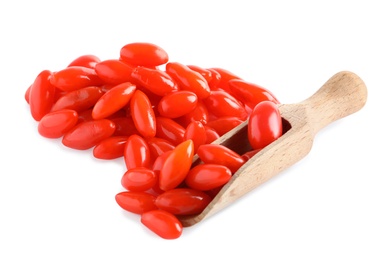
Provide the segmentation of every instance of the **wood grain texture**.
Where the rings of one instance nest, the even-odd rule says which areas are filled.
[[[214,214],[266,181],[297,162],[307,155],[312,147],[314,137],[320,129],[333,122],[339,119],[347,116],[359,110],[365,105],[367,98],[367,90],[365,84],[355,73],[344,71],[336,74],[329,79],[315,94],[301,102],[293,104],[280,104],[279,109],[285,126],[286,132],[280,138],[263,149],[247,162],[234,174],[232,178],[222,189],[202,213],[198,215],[179,217],[185,227],[191,226]],[[247,139],[247,120],[214,142],[220,144],[224,145],[240,153],[242,153],[251,149]]]

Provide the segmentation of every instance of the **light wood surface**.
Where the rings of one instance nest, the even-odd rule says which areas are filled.
[[[266,181],[297,162],[307,155],[312,147],[314,137],[318,132],[321,129],[332,122],[349,115],[359,110],[365,105],[367,98],[367,90],[365,84],[356,74],[346,71],[337,73],[333,76],[312,96],[301,102],[293,104],[280,104],[279,107],[286,132],[280,138],[263,149],[247,162],[236,172],[232,178],[222,189],[202,213],[198,215],[179,217],[185,227],[191,226],[216,213],[236,200]],[[242,153],[251,149],[247,139],[247,120],[214,142],[220,144],[224,145],[240,153]]]

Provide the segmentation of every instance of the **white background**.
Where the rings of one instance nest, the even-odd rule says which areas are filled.
[[[1,125],[0,202],[0,259],[226,259],[387,259],[387,223],[386,108],[387,42],[386,38],[387,16],[384,1],[212,1],[130,1],[26,1],[1,1],[0,6]],[[357,113],[331,124],[317,135],[311,152],[306,158],[214,216],[184,231],[181,237],[175,240],[163,240],[141,225],[138,216],[124,213],[114,200],[115,194],[121,191],[120,179],[124,169],[122,160],[106,162],[94,159],[89,151],[77,151],[64,148],[60,141],[45,139],[37,133],[37,124],[30,115],[23,95],[40,70],[47,69],[54,71],[64,68],[73,59],[84,54],[94,54],[103,59],[117,58],[121,47],[129,42],[146,41],[161,45],[169,54],[170,60],[207,67],[223,67],[245,79],[270,89],[282,103],[295,103],[309,97],[332,75],[342,70],[354,71],[366,82],[369,94],[366,106]]]

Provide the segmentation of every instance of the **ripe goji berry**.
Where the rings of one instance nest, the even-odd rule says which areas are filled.
[[[131,82],[134,80],[131,76],[132,70],[133,72],[134,67],[130,66],[127,64],[119,60],[115,59],[108,59],[110,60],[105,60],[100,62],[96,64],[95,69],[95,71],[98,76],[104,83],[112,85],[116,85],[127,82]]]
[[[52,76],[52,72],[48,70],[43,70],[45,71],[40,72],[33,83],[30,87],[28,100],[32,117],[37,121],[38,121],[51,110],[54,102],[55,87],[51,84],[50,79]]]
[[[135,168],[131,168],[127,170],[124,174],[121,179],[121,183],[124,188],[130,191],[146,191],[150,189],[155,185],[156,185],[157,179],[155,173],[151,169],[143,167],[139,167]]]
[[[212,71],[216,71],[219,75],[219,79],[216,85],[216,88],[220,88],[224,90],[229,93],[231,93],[228,82],[233,79],[241,79],[241,78],[228,70],[222,68],[214,67],[216,68],[211,68],[208,70]]]
[[[216,117],[223,117],[228,116],[237,117],[243,120],[247,119],[248,115],[247,111],[241,104],[238,100],[228,93],[224,91],[220,90],[213,90],[208,97],[203,101],[208,110]]]
[[[251,114],[249,118],[248,125],[248,138],[249,142],[253,149],[261,149],[268,145],[277,139],[282,135],[282,119],[278,108],[276,104],[270,101],[262,101],[256,105]]]
[[[154,138],[149,138],[146,140],[150,149],[151,157],[155,159],[162,154],[166,152],[174,149],[176,147],[172,143],[164,139],[156,137],[152,137]]]
[[[210,90],[207,82],[203,76],[199,73],[190,69],[189,67],[183,64],[175,62],[168,62],[165,68],[167,73],[178,83],[181,89],[191,91],[195,93],[199,99],[204,99],[208,97],[210,93]]]
[[[199,100],[194,110],[184,115],[180,118],[176,119],[185,127],[187,127],[189,123],[190,123],[193,121],[198,121],[205,125],[209,122],[209,113],[206,106],[205,106],[203,102]]]
[[[138,135],[131,135],[128,139],[125,146],[124,153],[124,159],[127,169],[130,169],[139,167],[143,167],[150,168],[151,163],[150,152],[148,145],[144,138]]]
[[[175,121],[169,118],[166,118],[160,116],[156,118],[156,137],[162,138],[167,140],[172,143],[172,144],[177,145],[184,141],[185,128],[180,125]]]
[[[103,140],[96,145],[93,150],[93,155],[95,158],[109,160],[118,158],[123,156],[124,154],[125,146],[128,139],[128,136],[111,136]]]
[[[161,65],[167,63],[169,58],[167,52],[159,46],[151,43],[143,42],[135,42],[127,44],[121,48],[120,53],[120,59],[127,63],[135,66],[139,66],[152,67]]]
[[[181,90],[179,91],[172,92],[162,97],[158,104],[158,111],[161,116],[171,118],[177,118],[182,116],[193,111],[197,105],[198,99],[195,93],[188,91]]]
[[[113,134],[115,130],[115,126],[113,122],[107,119],[102,119],[100,120],[88,121],[78,124],[69,131],[63,136],[62,141],[63,145],[67,146],[67,147],[80,150],[84,150],[89,149],[96,145],[101,141],[109,137]]]
[[[130,110],[133,121],[139,133],[145,138],[154,137],[156,133],[156,120],[154,112],[152,106],[148,97],[140,90],[136,90],[133,95],[130,101]]]
[[[176,146],[168,155],[163,164],[159,174],[159,186],[162,190],[166,191],[175,188],[182,183],[191,167],[194,151],[193,140],[187,140]]]
[[[200,164],[194,167],[190,170],[186,176],[185,180],[185,184],[189,187],[193,189],[205,191],[220,187],[225,184],[231,179],[232,173],[230,169],[223,165],[215,164],[211,164],[205,163],[207,164]]]
[[[176,82],[170,75],[165,72],[161,70],[148,68],[144,67],[137,67],[132,70],[131,76],[134,80],[135,83],[139,85],[153,93],[160,96],[163,96],[174,91],[180,90]]]
[[[67,67],[78,66],[90,68],[95,68],[96,64],[100,62],[101,61],[97,56],[88,54],[87,55],[83,55],[78,57],[71,62]]]
[[[103,84],[103,81],[99,78],[94,69],[80,66],[72,66],[61,70],[54,72],[50,78],[50,83],[59,89],[66,91],[71,91],[82,88],[90,86],[99,86]]]
[[[129,82],[125,82],[120,84],[113,88],[108,91],[101,96],[94,105],[92,112],[92,117],[96,120],[105,118],[113,114],[118,111],[126,105],[130,100],[136,90],[136,86]]]
[[[116,129],[113,135],[116,136],[130,136],[135,134],[136,135],[140,135],[140,134],[135,126],[132,118],[130,117],[122,117],[124,116],[120,117],[112,118],[111,121],[116,125]]]
[[[145,192],[124,191],[117,194],[116,193],[115,199],[118,205],[123,209],[130,212],[137,214],[142,214],[142,213],[157,209],[157,206],[155,204],[156,196]]]
[[[207,126],[212,128],[221,136],[228,132],[245,121],[237,117],[233,116],[223,116],[225,117],[220,117],[210,121],[207,124]]]
[[[38,124],[38,130],[39,134],[47,138],[57,138],[61,137],[70,130],[77,124],[78,120],[78,114],[76,111],[68,109],[64,109],[57,111],[48,113],[42,117]]]
[[[211,201],[211,199],[209,195],[202,191],[197,190],[188,188],[178,188],[169,190],[157,196],[155,201],[155,205],[160,209],[167,211],[175,215],[187,215],[198,214],[202,212],[207,206]]]
[[[233,96],[244,103],[252,109],[261,101],[271,101],[279,105],[279,102],[273,94],[268,90],[256,84],[239,79],[233,79],[228,82],[230,90]]]
[[[234,173],[245,163],[245,160],[238,154],[229,148],[225,146],[218,144],[203,144],[197,149],[197,154],[202,161],[207,164],[216,164],[223,165],[227,167]]]
[[[141,223],[145,225],[149,229],[161,237],[165,239],[176,239],[180,237],[182,233],[182,226],[181,222],[177,218],[177,217],[170,213],[166,211],[162,210],[152,210],[146,212],[141,215]]]
[[[92,108],[98,99],[102,97],[104,93],[100,87],[91,86],[87,87],[68,92],[67,92],[54,103],[52,107],[51,111],[56,111],[64,109],[71,109],[76,111],[79,113],[88,109]]]
[[[201,145],[205,144],[207,140],[206,139],[207,136],[205,128],[203,124],[199,121],[193,121],[187,126],[184,137],[186,141],[187,140],[192,140],[194,144],[194,152],[196,153]]]

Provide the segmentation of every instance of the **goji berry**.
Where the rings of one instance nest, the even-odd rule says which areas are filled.
[[[138,66],[152,67],[161,65],[167,63],[169,58],[167,52],[159,46],[151,43],[143,42],[136,42],[127,44],[121,48],[120,53],[120,59],[131,65]]]
[[[182,233],[182,225],[175,215],[163,210],[153,210],[145,212],[141,216],[141,222],[149,229],[161,237],[165,239],[176,239],[180,237]]]
[[[137,135],[131,135],[128,139],[125,146],[124,153],[124,159],[127,169],[130,169],[140,167],[144,167],[149,168],[151,165],[151,161],[149,148],[147,142],[141,136]]]
[[[69,131],[63,136],[62,143],[66,146],[70,148],[81,150],[89,149],[96,145],[101,141],[109,137],[113,134],[115,130],[115,126],[113,122],[107,119],[102,119],[100,120],[88,121],[81,123],[77,125]]]
[[[205,208],[211,201],[211,199],[209,195],[202,191],[197,190],[188,188],[178,188],[169,190],[157,196],[155,201],[155,205],[160,209],[167,211],[175,215],[187,215],[198,214],[202,212]]]

